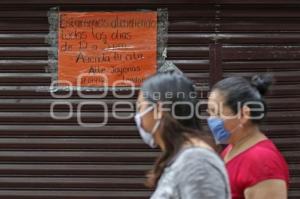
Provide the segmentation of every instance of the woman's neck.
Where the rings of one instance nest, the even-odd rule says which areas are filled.
[[[251,126],[247,128],[244,127],[242,130],[236,133],[235,137],[231,138],[230,143],[232,146],[231,150],[228,152],[224,158],[224,160],[226,163],[236,156],[237,155],[251,147],[260,141],[267,139],[267,137],[261,132],[257,126]]]
[[[185,142],[183,145],[183,147],[187,147],[191,146],[203,148],[208,149],[214,151],[214,149],[208,144],[204,141],[200,139],[195,137],[196,138],[190,138],[189,141]]]
[[[240,131],[234,134],[230,140],[230,144],[234,145],[232,146],[234,147],[238,147],[243,145],[247,143],[252,143],[252,141],[255,142],[265,139],[266,139],[266,137],[259,129],[257,125],[247,125],[249,126],[244,126]]]

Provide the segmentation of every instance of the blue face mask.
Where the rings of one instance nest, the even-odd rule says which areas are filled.
[[[221,119],[216,117],[211,117],[207,119],[208,125],[214,137],[217,144],[227,144],[230,136],[230,133],[225,129],[224,124],[224,120]]]

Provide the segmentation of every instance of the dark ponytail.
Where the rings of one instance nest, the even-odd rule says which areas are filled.
[[[271,75],[265,74],[263,75],[256,75],[252,77],[251,81],[251,85],[255,87],[259,92],[262,95],[260,96],[264,96],[268,91],[273,82],[273,79]]]

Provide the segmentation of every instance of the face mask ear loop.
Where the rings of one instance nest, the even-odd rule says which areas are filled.
[[[149,107],[144,111],[140,113],[139,112],[140,117],[144,116],[146,114],[151,111],[154,107],[155,106],[151,106]]]
[[[154,135],[158,128],[161,122],[160,118],[156,123],[151,132],[152,135]]]

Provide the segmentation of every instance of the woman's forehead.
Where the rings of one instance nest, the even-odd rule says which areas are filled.
[[[219,91],[216,90],[216,91],[211,92],[211,93],[208,99],[208,109],[221,109],[221,110],[226,112],[230,111],[230,109],[226,104],[224,95]]]
[[[143,93],[141,90],[138,95],[137,101],[140,103],[144,101],[145,101],[143,94]]]
[[[138,96],[137,103],[138,104],[136,104],[138,108],[140,107],[144,107],[148,105],[150,103],[146,101],[142,91],[141,90]]]
[[[223,103],[224,101],[224,97],[221,93],[220,91],[216,90],[215,90],[211,92],[209,96],[208,100],[212,102],[219,102]]]

